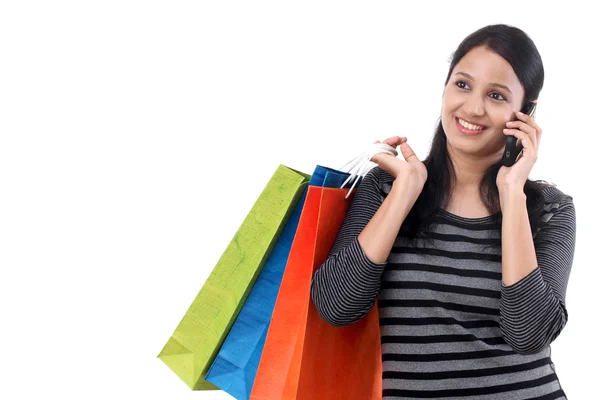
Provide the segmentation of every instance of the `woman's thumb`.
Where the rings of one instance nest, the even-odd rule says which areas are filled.
[[[405,142],[400,145],[401,152],[404,158],[407,162],[420,162],[420,161],[410,146],[407,142]]]

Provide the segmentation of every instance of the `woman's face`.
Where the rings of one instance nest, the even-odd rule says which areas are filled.
[[[477,157],[494,158],[494,162],[500,160],[504,149],[506,136],[502,133],[507,121],[514,120],[524,98],[524,90],[510,64],[496,53],[483,46],[479,46],[469,51],[456,65],[444,90],[441,115],[442,123],[450,150]],[[459,127],[460,120],[477,126]]]

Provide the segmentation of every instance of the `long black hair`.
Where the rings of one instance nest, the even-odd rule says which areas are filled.
[[[453,53],[444,87],[446,86],[457,63],[472,49],[479,46],[485,46],[505,59],[512,67],[524,89],[525,95],[520,110],[524,110],[532,101],[536,101],[543,86],[544,70],[541,57],[534,43],[526,33],[515,27],[503,24],[497,24],[484,27],[467,36]],[[455,171],[448,152],[446,136],[440,117],[431,145],[429,153],[423,162],[428,169],[428,178],[421,193],[406,219],[402,229],[408,237],[427,237],[427,232],[437,210],[447,206],[456,178]],[[486,171],[480,183],[479,189],[480,199],[494,218],[493,222],[497,223],[501,221],[500,201],[496,178],[503,161],[500,160]],[[532,232],[536,231],[538,220],[543,210],[543,201],[542,190],[550,184],[544,181],[534,181],[527,179],[523,190],[527,198],[527,208]]]

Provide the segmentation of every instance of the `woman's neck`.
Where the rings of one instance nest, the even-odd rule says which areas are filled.
[[[480,157],[470,154],[465,154],[454,150],[450,147],[448,147],[448,153],[454,168],[455,176],[455,180],[453,190],[463,192],[478,191],[481,182],[487,170],[498,161],[496,155],[491,155]]]

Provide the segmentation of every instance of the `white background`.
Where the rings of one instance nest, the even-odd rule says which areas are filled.
[[[419,2],[345,2],[106,1],[2,2],[0,8],[0,238],[1,375],[0,398],[125,399],[229,399],[225,392],[193,392],[156,357],[166,342],[279,163],[311,173],[317,163],[338,169],[375,140],[395,135],[407,136],[418,156],[424,159],[440,112],[442,91],[451,53],[465,36],[489,23],[509,23],[530,34],[542,55],[546,76],[536,118],[544,133],[538,161],[530,177],[552,181],[574,198],[577,214],[577,249],[567,295],[569,323],[553,345],[552,355],[562,385],[570,399],[590,399],[597,388],[598,298],[597,224],[598,98],[598,22],[587,2]]]

